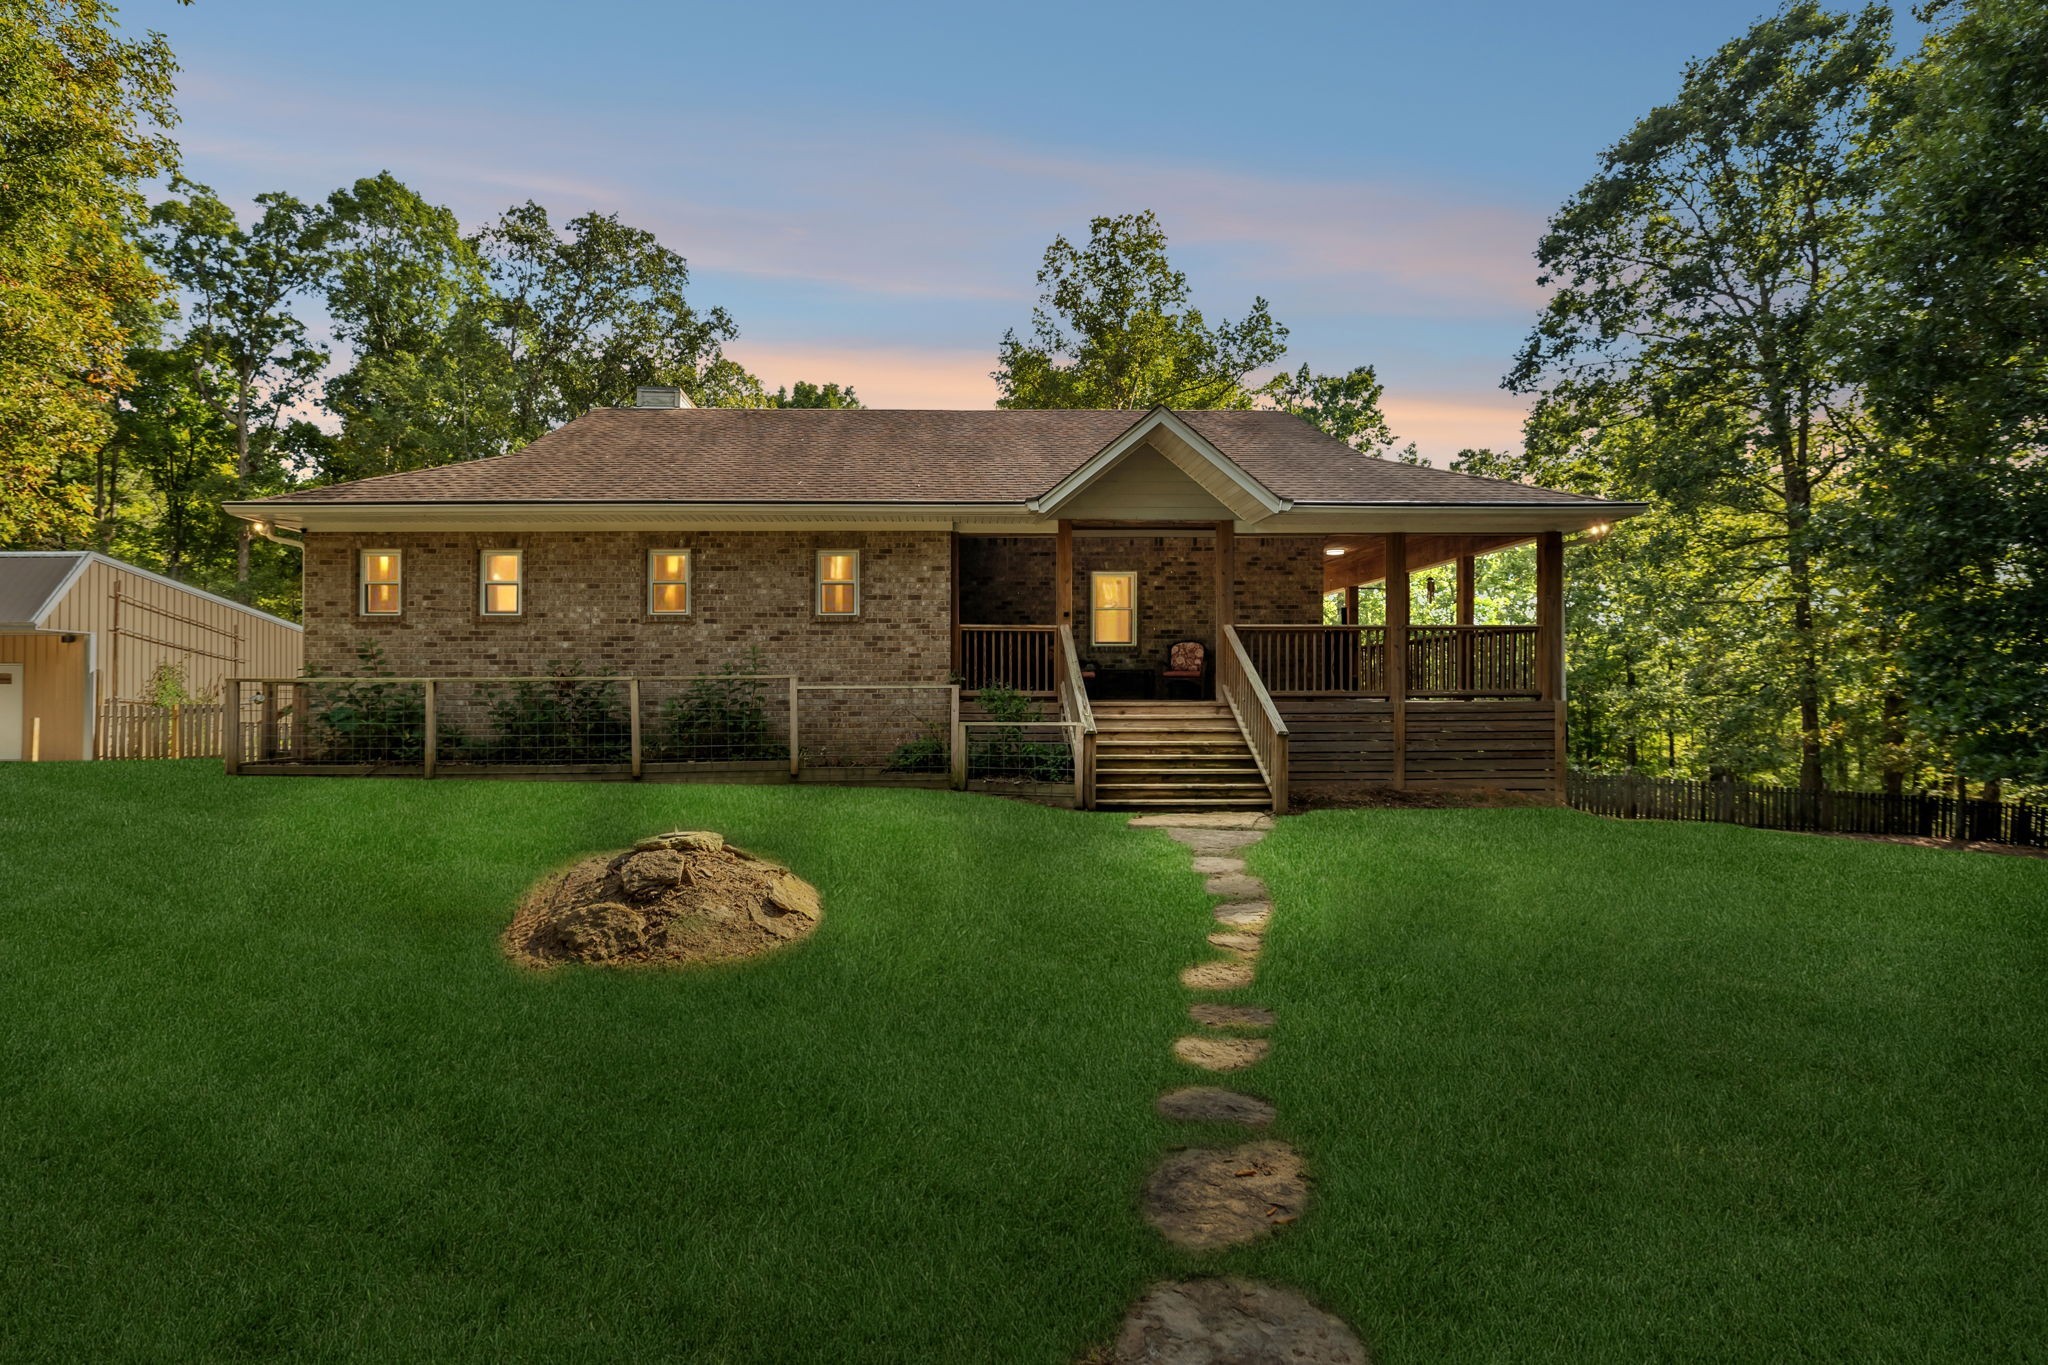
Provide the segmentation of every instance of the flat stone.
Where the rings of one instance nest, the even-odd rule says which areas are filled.
[[[1270,901],[1246,901],[1218,905],[1214,911],[1214,918],[1219,922],[1241,928],[1263,928],[1271,917],[1272,907]]]
[[[1212,932],[1206,940],[1215,947],[1247,957],[1257,956],[1262,944],[1262,938],[1256,933],[1234,930]]]
[[[1156,1100],[1155,1109],[1161,1116],[1176,1121],[1233,1124],[1250,1127],[1265,1127],[1276,1117],[1274,1107],[1263,1099],[1219,1087],[1193,1086],[1170,1091]]]
[[[1355,1333],[1344,1323],[1291,1290],[1234,1277],[1155,1285],[1131,1308],[1117,1337],[1113,1358],[1116,1365],[1371,1365],[1371,1357]]]
[[[1161,831],[1199,855],[1228,855],[1260,841],[1265,833],[1259,830],[1192,828],[1165,828]]]
[[[1276,1022],[1274,1012],[1262,1006],[1229,1004],[1213,1002],[1197,1002],[1189,1006],[1188,1015],[1195,1022],[1209,1027],[1222,1028],[1271,1028]]]
[[[1194,829],[1267,830],[1273,828],[1273,818],[1270,814],[1251,812],[1189,812],[1134,816],[1128,823],[1139,828]]]
[[[1243,873],[1247,864],[1241,859],[1229,857],[1213,856],[1198,856],[1192,859],[1193,870],[1206,876],[1221,873]]]
[[[1178,1038],[1173,1045],[1174,1053],[1182,1062],[1211,1071],[1231,1071],[1244,1069],[1264,1059],[1270,1053],[1271,1041],[1265,1038],[1225,1037],[1191,1035]]]
[[[1236,899],[1265,899],[1269,894],[1266,884],[1258,878],[1242,874],[1225,873],[1209,876],[1205,883],[1205,890],[1210,894]]]
[[[1228,1149],[1192,1148],[1170,1152],[1147,1183],[1142,1208],[1147,1221],[1173,1245],[1200,1252],[1255,1242],[1300,1216],[1308,1195],[1303,1160],[1289,1144],[1273,1140],[1263,1140]]]
[[[1180,981],[1186,988],[1198,990],[1230,990],[1249,986],[1254,978],[1251,963],[1241,960],[1207,962],[1187,968],[1180,975]]]

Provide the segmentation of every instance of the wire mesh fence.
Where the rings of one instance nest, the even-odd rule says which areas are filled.
[[[2048,811],[2026,803],[1963,799],[1937,794],[1900,794],[1802,789],[1763,784],[1657,778],[1634,773],[1602,774],[1573,772],[1567,776],[1567,804],[1590,812],[1614,817],[1728,823],[1766,829],[1928,838],[1952,841],[1993,843],[2038,848],[2048,847]]]
[[[952,723],[957,716],[958,688],[951,684],[800,685],[792,675],[728,672],[643,678],[594,675],[435,679],[379,677],[233,681],[231,693],[250,720],[238,729],[225,757],[235,771],[374,772],[462,775],[501,773],[575,773],[653,776],[746,772],[799,774],[800,762],[833,775],[944,784],[952,771]]]
[[[1055,721],[980,721],[963,723],[959,728],[962,753],[961,775],[968,789],[1079,803],[1081,787],[1077,779],[1081,728],[1078,723]]]
[[[840,779],[942,783],[949,780],[952,767],[952,733],[958,710],[958,688],[951,684],[801,684],[796,687],[801,769]]]

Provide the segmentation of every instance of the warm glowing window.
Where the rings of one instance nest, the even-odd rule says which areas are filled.
[[[821,616],[857,616],[859,609],[859,556],[857,551],[844,550],[840,551],[820,551],[817,556],[817,611]]]
[[[649,557],[649,610],[651,614],[686,614],[691,610],[690,593],[691,554],[685,550],[652,550]]]
[[[1091,575],[1091,637],[1094,644],[1100,646],[1131,646],[1136,644],[1135,572],[1096,572]]]
[[[402,555],[397,550],[367,550],[362,552],[360,566],[360,615],[395,615],[400,613],[402,605]]]
[[[485,550],[481,556],[481,610],[484,615],[508,616],[521,614],[523,586],[523,554],[516,550]]]

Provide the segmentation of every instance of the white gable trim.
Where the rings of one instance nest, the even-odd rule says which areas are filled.
[[[1050,516],[1156,434],[1164,433],[1173,439],[1152,443],[1153,448],[1245,521],[1258,521],[1288,510],[1292,501],[1278,498],[1168,408],[1156,407],[1065,479],[1026,505],[1035,513]]]

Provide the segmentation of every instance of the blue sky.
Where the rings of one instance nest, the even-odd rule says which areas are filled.
[[[474,225],[530,196],[564,219],[591,208],[618,212],[690,258],[696,302],[727,306],[743,330],[732,352],[773,386],[799,378],[851,381],[870,405],[972,407],[994,401],[988,373],[1003,328],[1028,323],[1038,257],[1054,234],[1084,235],[1090,215],[1156,209],[1205,311],[1236,317],[1261,293],[1291,330],[1292,361],[1327,369],[1377,364],[1395,431],[1440,459],[1467,445],[1513,443],[1522,407],[1496,385],[1541,301],[1530,256],[1547,214],[1590,175],[1599,151],[1676,88],[1683,63],[1739,33],[1764,10],[1757,0],[1337,5],[839,5],[246,3],[149,1],[124,8],[125,25],[166,31],[179,58],[186,172],[238,201],[270,187],[312,197],[385,168]]]

